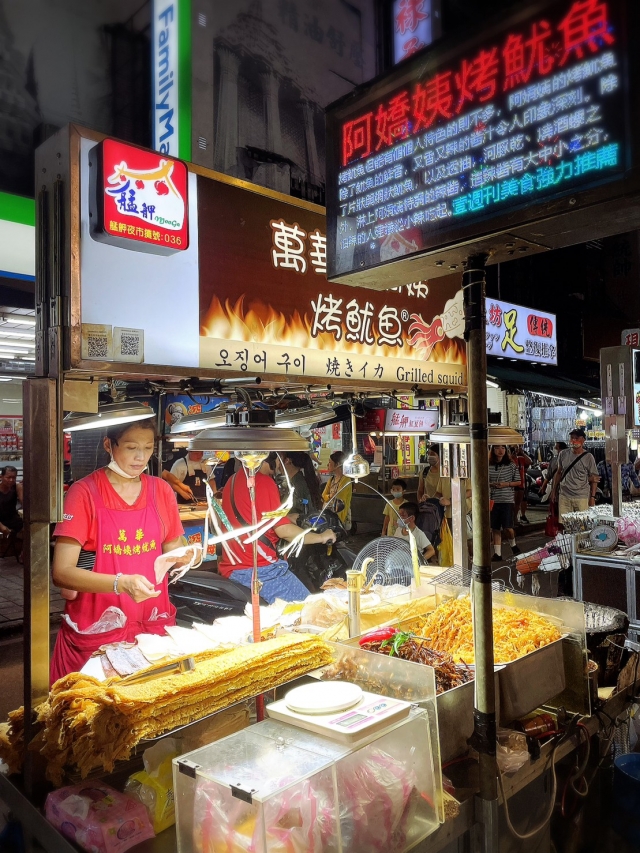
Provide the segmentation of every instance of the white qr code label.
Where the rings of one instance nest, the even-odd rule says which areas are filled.
[[[113,348],[112,327],[108,325],[90,324],[82,324],[81,355],[82,359],[93,360],[113,360]]]
[[[142,363],[144,359],[144,331],[140,329],[135,329],[120,327],[114,327],[113,332],[113,356],[115,361],[135,363]]]

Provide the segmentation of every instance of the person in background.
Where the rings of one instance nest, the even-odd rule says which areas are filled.
[[[394,479],[391,485],[392,507],[386,502],[383,511],[383,526],[381,536],[394,536],[397,528],[398,514],[397,510],[405,503],[404,496],[407,486],[406,482],[402,479]],[[394,511],[393,507],[397,508]]]
[[[494,503],[490,516],[494,553],[492,557],[492,562],[500,562],[502,558],[501,552],[503,535],[511,547],[513,556],[519,554],[520,550],[516,544],[514,528],[514,489],[520,484],[520,475],[518,466],[512,461],[506,446],[502,445],[493,445],[490,450],[489,463],[489,474],[490,498]]]
[[[624,496],[630,496],[632,485],[636,490],[640,489],[640,481],[633,461],[630,457],[628,463],[622,464],[621,467],[622,491]],[[611,463],[605,460],[597,464],[597,470],[600,477],[600,487],[610,503],[612,499],[612,470]]]
[[[177,495],[178,503],[189,503],[205,500],[206,496],[205,485],[208,479],[210,468],[205,464],[203,451],[189,451],[186,456],[176,460],[169,471],[162,471],[162,479],[169,483]]]
[[[418,504],[424,500],[431,499],[436,496],[440,482],[440,452],[439,445],[433,445],[428,448],[427,459],[428,467],[422,470],[418,485],[417,498]]]
[[[8,554],[12,544],[17,560],[21,561],[23,520],[17,509],[17,503],[23,504],[23,483],[17,483],[18,470],[13,466],[7,465],[0,470],[0,533],[5,541],[0,546],[0,555],[4,557]]]
[[[566,513],[586,511],[590,507],[595,505],[595,496],[600,479],[593,454],[584,449],[586,436],[583,429],[576,428],[569,433],[570,443],[570,448],[562,451],[558,457],[558,466],[554,476],[551,500],[558,499],[558,511],[560,522]]]
[[[271,604],[278,598],[288,601],[303,601],[309,594],[309,590],[290,570],[287,561],[280,558],[276,549],[279,539],[292,540],[303,531],[286,516],[281,518],[257,541],[257,555],[258,575],[262,586],[260,594]],[[222,507],[232,526],[237,529],[245,528],[251,523],[252,509],[246,473],[242,468],[225,485],[222,497]],[[241,538],[228,540],[227,545],[234,558],[233,562],[225,550],[219,563],[220,574],[247,587],[251,586],[253,559],[253,545],[244,543]],[[275,511],[282,504],[278,488],[271,476],[258,472],[255,476],[255,501],[258,520],[262,519],[264,513]],[[332,529],[321,533],[307,532],[304,541],[306,545],[323,544],[335,542],[336,537]]]
[[[298,515],[303,512],[305,505],[302,501],[306,501],[306,511],[320,510],[322,506],[322,495],[319,483],[312,460],[309,454],[302,451],[293,452],[287,451],[277,455],[276,468],[277,473],[281,475],[285,471],[294,490],[293,505],[289,517],[295,521]]]
[[[183,530],[174,493],[162,479],[144,474],[155,445],[154,420],[147,420],[111,427],[104,439],[104,447],[111,458],[109,464],[73,484],[65,496],[62,521],[54,529],[53,581],[67,600],[51,663],[51,682],[69,673],[79,671],[95,651],[103,644],[135,641],[136,635],[142,633],[165,634],[165,626],[175,624],[175,609],[168,597],[168,574],[160,583],[156,582],[154,566],[157,557],[184,544]],[[100,633],[88,632],[95,624],[107,622],[110,627]]]
[[[405,502],[399,509],[400,518],[394,536],[408,542],[409,540],[409,530],[412,532],[416,540],[418,550],[427,561],[434,557],[436,552],[427,535],[416,526],[416,519],[418,512],[418,505],[414,502]]]
[[[516,524],[520,522],[528,525],[529,521],[526,516],[527,503],[526,498],[526,473],[528,469],[532,464],[531,458],[526,454],[521,446],[514,446],[511,450],[511,458],[518,467],[520,476],[520,486],[514,490],[514,520]]]
[[[567,442],[559,441],[554,445],[553,456],[547,468],[543,473],[543,481],[540,488],[540,493],[542,496],[541,503],[545,503],[548,502],[550,493],[546,493],[552,486],[553,480],[558,464],[558,457],[560,452],[568,447]]]
[[[259,470],[260,473],[275,479],[276,475],[277,458],[277,453],[271,451],[261,464]]]
[[[322,501],[326,503],[335,499],[343,502],[344,508],[337,514],[345,527],[348,533],[351,527],[351,503],[353,488],[353,484],[352,480],[344,476],[342,467],[347,455],[342,451],[337,451],[331,454],[328,465],[328,469],[330,477],[326,484],[322,493]]]

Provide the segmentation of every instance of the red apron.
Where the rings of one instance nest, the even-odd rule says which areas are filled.
[[[104,644],[118,642],[133,642],[138,633],[163,634],[165,626],[175,624],[175,609],[168,599],[168,575],[164,577],[160,596],[137,603],[127,594],[79,593],[74,600],[66,602],[65,612],[81,632],[98,621],[108,608],[118,608],[126,618],[125,626],[101,633],[77,633],[63,618],[57,638],[51,664],[51,683],[68,673],[80,671],[95,650]],[[156,504],[156,486],[154,477],[145,477],[147,488],[146,507],[138,510],[117,510],[106,507],[98,489],[92,480],[88,482],[97,518],[97,551],[94,572],[115,576],[117,573],[142,575],[155,586],[154,561],[162,552],[164,529]]]

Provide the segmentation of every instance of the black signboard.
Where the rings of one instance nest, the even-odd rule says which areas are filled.
[[[623,0],[555,0],[503,21],[460,45],[443,45],[426,51],[331,106],[328,111],[329,154],[327,184],[329,277],[358,283],[384,287],[410,280],[449,272],[470,250],[487,250],[494,260],[504,260],[520,251],[539,251],[581,240],[591,227],[596,237],[624,229],[600,216],[586,215],[589,207],[637,189],[630,170],[633,162],[627,44],[633,44],[636,12]],[[611,219],[620,219],[620,205],[611,208]],[[551,219],[571,216],[561,225]]]

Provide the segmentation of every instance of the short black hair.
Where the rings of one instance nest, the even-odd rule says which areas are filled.
[[[586,438],[586,434],[583,428],[575,428],[569,432],[569,435],[572,436],[582,438]]]
[[[6,465],[0,469],[0,476],[3,476],[9,471],[15,472],[17,475],[18,471],[19,470],[15,467],[10,465]]]
[[[432,452],[439,456],[440,456],[440,445],[438,444],[433,444],[428,447],[428,452]]]
[[[412,516],[416,519],[419,511],[417,503],[413,502],[405,502],[398,510],[405,510],[408,516]]]
[[[407,489],[407,485],[406,481],[400,478],[397,478],[392,481],[391,486],[398,485],[402,487],[402,488],[406,490]]]

